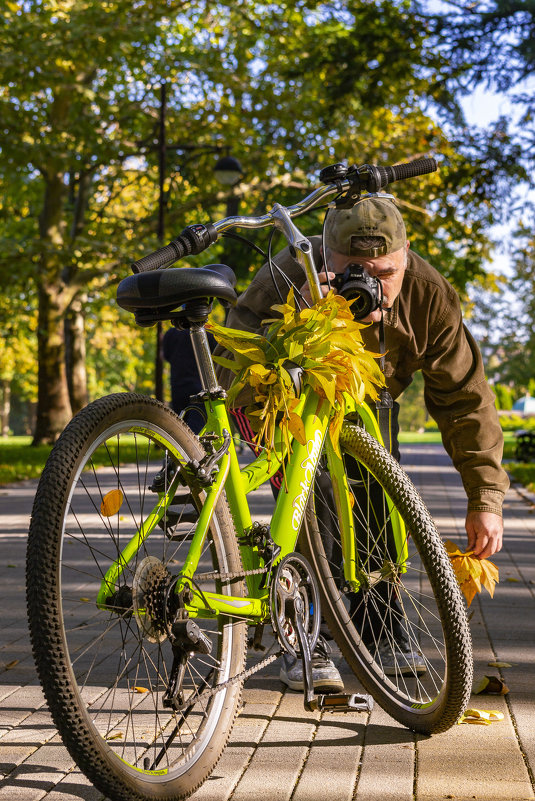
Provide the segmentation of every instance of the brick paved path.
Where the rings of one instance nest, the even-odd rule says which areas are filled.
[[[508,494],[506,510],[506,547],[496,559],[502,579],[493,601],[486,595],[473,602],[472,629],[475,653],[475,676],[501,673],[487,664],[497,659],[510,662],[513,667],[500,669],[511,691],[506,697],[473,697],[472,706],[503,710],[506,720],[487,726],[458,726],[443,735],[428,738],[412,735],[376,706],[371,715],[323,716],[303,712],[301,695],[285,690],[278,678],[277,663],[246,683],[243,709],[238,718],[229,745],[213,775],[193,798],[197,801],[324,801],[436,801],[447,797],[460,801],[523,801],[534,799],[535,737],[535,502],[514,488]],[[0,490],[0,609],[0,795],[0,799],[27,801],[96,801],[102,797],[76,769],[51,724],[36,677],[29,649],[24,602],[24,554],[27,529],[35,482]],[[440,446],[405,446],[402,462],[420,489],[444,536],[463,542],[464,497],[460,482]],[[270,491],[257,496],[259,515],[269,513]],[[339,664],[349,692],[359,689],[356,680]]]

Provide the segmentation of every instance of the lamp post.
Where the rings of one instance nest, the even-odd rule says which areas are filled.
[[[167,200],[165,194],[165,184],[168,150],[192,151],[197,150],[219,153],[226,148],[215,145],[180,145],[168,144],[166,140],[166,121],[167,88],[164,81],[160,87],[160,99],[158,137],[156,148],[158,152],[158,167],[159,187],[157,236],[160,246],[165,243],[165,214]],[[232,188],[239,183],[243,175],[242,167],[237,159],[227,154],[219,159],[214,168],[215,178],[223,185]],[[156,337],[155,376],[155,395],[158,400],[164,400],[163,373],[163,328],[162,323],[158,321]],[[226,216],[234,216],[238,213],[239,199],[232,193],[228,198]]]
[[[160,246],[164,244],[165,228],[165,208],[166,202],[164,188],[165,181],[167,148],[165,126],[166,104],[166,84],[162,83],[160,89],[160,103],[158,149],[159,183],[157,236]],[[164,398],[163,375],[163,330],[162,321],[157,322],[156,340],[155,369],[155,398],[163,402]]]
[[[220,158],[217,162],[214,168],[214,173],[216,180],[224,186],[228,186],[231,189],[240,182],[244,174],[240,162],[233,156],[227,155]],[[237,216],[239,205],[239,199],[232,191],[227,200],[227,204],[226,217]]]
[[[240,183],[244,173],[240,163],[235,157],[227,154],[219,159],[214,168],[214,173],[216,180],[224,186],[228,186],[231,190],[231,194],[227,197],[226,213],[226,217],[238,216],[239,206],[239,197],[232,191],[235,186]],[[232,260],[232,255],[226,239],[220,259],[225,264]]]

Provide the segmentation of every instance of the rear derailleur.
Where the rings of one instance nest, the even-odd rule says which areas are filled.
[[[206,655],[210,654],[212,650],[212,643],[203,633],[197,624],[192,619],[179,619],[171,626],[171,637],[173,653],[173,662],[169,678],[168,686],[162,700],[163,706],[178,711],[182,709],[185,699],[182,691],[182,687],[188,660],[194,653]]]

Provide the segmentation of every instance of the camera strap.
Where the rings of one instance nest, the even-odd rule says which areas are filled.
[[[378,422],[385,447],[391,454],[392,450],[392,420],[393,398],[384,386],[380,391],[379,397],[376,401],[376,409]],[[381,309],[381,317],[379,323],[379,351],[380,355],[379,364],[381,370],[384,376],[385,368],[385,338],[384,315],[382,307]]]

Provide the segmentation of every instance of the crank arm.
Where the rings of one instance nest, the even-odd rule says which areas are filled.
[[[297,635],[303,668],[304,694],[304,706],[309,712],[312,708],[314,697],[314,690],[312,672],[312,656],[308,639],[302,623],[303,611],[303,602],[300,596],[288,599],[287,604],[290,619],[294,626]]]

